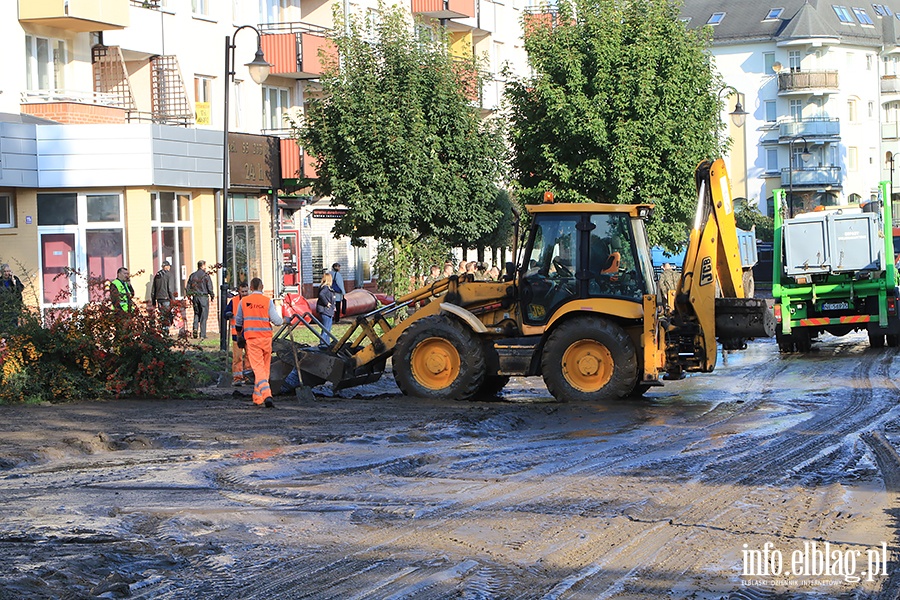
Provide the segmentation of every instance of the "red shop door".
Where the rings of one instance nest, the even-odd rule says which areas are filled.
[[[75,234],[64,233],[62,234],[43,234],[41,238],[43,303],[48,304],[68,304],[76,302],[75,271]]]

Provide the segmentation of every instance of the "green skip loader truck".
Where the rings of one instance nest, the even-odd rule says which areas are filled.
[[[776,338],[780,352],[808,352],[814,339],[823,331],[839,337],[856,330],[866,330],[871,347],[900,346],[900,322],[891,207],[888,181],[879,185],[878,199],[863,205],[819,207],[810,212],[788,216],[785,190],[779,189],[774,192],[774,244],[772,292],[776,319]]]

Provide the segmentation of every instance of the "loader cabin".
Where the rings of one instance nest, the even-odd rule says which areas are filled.
[[[590,298],[609,298],[620,309],[611,311],[640,318],[644,294],[657,294],[649,243],[646,235],[645,222],[652,215],[653,205],[622,205],[591,203],[550,203],[545,195],[545,204],[526,206],[533,220],[520,269],[520,287],[523,300],[523,321],[529,325],[545,325],[559,307],[572,300]]]

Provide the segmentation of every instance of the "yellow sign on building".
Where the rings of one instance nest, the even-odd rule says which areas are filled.
[[[211,125],[211,111],[209,102],[195,102],[196,124],[199,125]]]

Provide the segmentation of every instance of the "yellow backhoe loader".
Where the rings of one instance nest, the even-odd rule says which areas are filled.
[[[338,389],[375,381],[384,371],[389,357],[397,384],[405,394],[416,397],[457,399],[496,394],[512,376],[542,376],[551,394],[559,400],[594,401],[623,398],[662,384],[660,377],[679,378],[686,372],[710,372],[716,366],[717,340],[727,349],[743,349],[746,339],[773,335],[775,320],[763,299],[744,298],[742,271],[729,182],[722,160],[701,163],[696,172],[698,196],[697,212],[681,277],[670,311],[658,297],[645,226],[653,205],[551,204],[527,207],[532,220],[520,264],[508,263],[504,282],[473,281],[465,276],[445,278],[400,298],[396,302],[359,317],[339,340],[321,332],[317,324],[293,319],[275,334],[274,347],[277,357],[297,367],[305,385],[329,382]],[[291,340],[298,326],[308,326],[323,342],[317,347],[301,346]],[[416,307],[411,316],[403,320],[396,319],[399,310]]]

